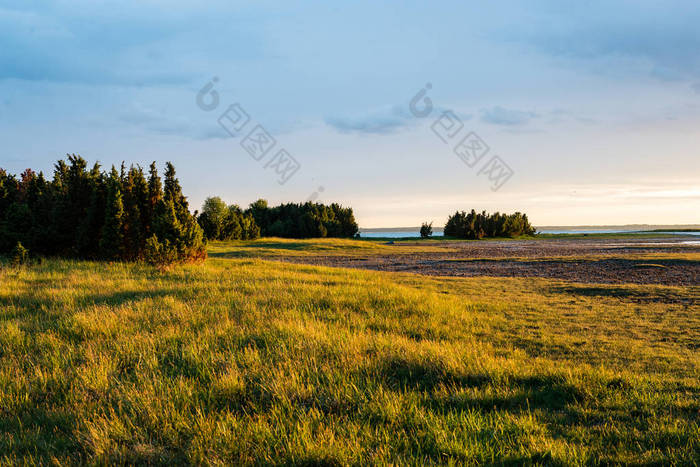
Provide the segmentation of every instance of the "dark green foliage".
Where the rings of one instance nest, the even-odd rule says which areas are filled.
[[[235,205],[227,206],[225,202],[218,197],[210,197],[205,200],[202,211],[198,218],[198,222],[202,228],[207,239],[214,240],[222,240],[241,239],[246,240],[259,238],[260,231],[251,212],[244,213],[239,206]]]
[[[218,197],[210,197],[205,200],[201,213],[198,217],[198,222],[202,228],[207,239],[219,240],[224,239],[229,236],[223,234],[224,226],[228,212],[227,204]],[[233,238],[240,238],[239,235]]]
[[[535,230],[530,223],[526,215],[518,212],[510,215],[502,214],[497,212],[494,214],[488,214],[484,211],[479,214],[473,209],[469,214],[464,211],[458,211],[453,215],[449,217],[444,229],[444,236],[461,238],[474,239],[501,237],[516,237],[524,235],[534,235]]]
[[[144,251],[144,260],[150,264],[161,267],[171,264],[177,261],[177,249],[171,244],[170,240],[165,240],[161,243],[156,235],[154,234],[146,241]]]
[[[97,163],[88,171],[87,162],[79,156],[69,155],[66,162],[62,160],[55,163],[53,181],[47,182],[42,173],[37,174],[28,169],[18,178],[0,169],[0,253],[8,253],[19,241],[37,254],[96,259],[135,261],[145,258],[147,240],[154,237],[160,248],[161,256],[171,262],[201,258],[205,255],[202,232],[194,217],[190,213],[172,164],[168,163],[164,190],[155,165],[151,163],[148,181],[140,166],[127,168],[123,163],[120,171],[113,167],[107,175]]]
[[[420,230],[420,234],[422,238],[428,238],[432,236],[432,222],[428,223],[424,222],[421,226]]]
[[[259,200],[249,206],[246,212],[252,215],[261,231],[261,236],[273,236],[291,238],[353,237],[359,230],[353,214],[352,208],[345,208],[335,203],[328,205],[308,202],[303,204],[292,203],[284,204],[271,208],[267,207],[267,201]]]
[[[264,236],[295,238],[352,237],[357,233],[358,228],[351,208],[344,208],[337,204],[326,205],[308,202],[303,204],[288,203],[269,208],[267,201],[260,199],[251,204],[247,210],[243,211],[236,205],[227,206],[218,196],[206,199],[198,221],[208,239],[224,240],[231,239],[253,239]]]
[[[124,211],[123,225],[122,226],[124,237],[124,257],[131,260],[138,258],[140,252],[142,252],[145,246],[146,236],[146,220],[143,211],[148,209],[148,187],[141,167],[133,167],[132,165],[122,183],[125,189],[123,197]]]
[[[124,214],[124,210],[120,185],[120,177],[113,166],[108,182],[104,222],[102,227],[99,244],[100,253],[100,257],[112,260],[124,257],[125,243],[125,237],[123,234]]]

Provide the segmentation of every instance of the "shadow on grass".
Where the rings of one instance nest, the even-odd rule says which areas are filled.
[[[540,407],[560,410],[570,403],[586,400],[589,396],[575,386],[565,381],[563,377],[547,375],[537,376],[517,376],[509,377],[504,381],[513,394],[508,396],[495,396],[482,399],[461,399],[436,400],[433,408],[444,410],[464,410],[470,408],[494,409],[494,407],[504,409],[526,409],[530,407]],[[489,386],[497,387],[502,386],[504,382],[495,380],[489,374],[458,374],[435,362],[429,361],[416,362],[397,357],[386,360],[376,368],[380,377],[391,389],[427,391],[431,392],[441,386],[450,387],[483,389]]]
[[[0,454],[9,454],[17,456],[39,456],[47,466],[51,464],[55,453],[61,453],[72,452],[75,462],[85,458],[84,448],[77,440],[74,434],[77,428],[77,422],[74,415],[58,409],[43,409],[28,407],[20,412],[4,414],[0,411]]]
[[[483,375],[458,375],[437,362],[431,361],[410,361],[400,357],[391,357],[383,360],[376,369],[379,376],[391,389],[432,391],[439,386],[453,386],[480,387],[490,383],[490,377]]]
[[[667,289],[632,288],[613,285],[608,286],[602,285],[589,286],[573,285],[557,285],[549,288],[549,292],[560,294],[600,298],[605,297],[621,299],[631,301],[637,303],[673,303],[690,304],[697,303],[698,297],[689,296],[687,291],[679,291]]]

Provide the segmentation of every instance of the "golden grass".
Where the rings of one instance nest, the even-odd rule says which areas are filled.
[[[186,463],[227,464],[254,463],[329,464],[405,463],[417,464],[530,463],[582,465],[604,463],[694,463],[700,457],[700,320],[698,287],[583,285],[540,279],[478,278],[440,278],[287,264],[255,259],[225,259],[229,251],[212,246],[212,258],[202,266],[182,266],[163,273],[142,265],[49,260],[36,267],[0,270],[0,465],[31,463]],[[308,252],[308,245],[301,241],[295,252]],[[335,253],[347,247],[336,243]]]
[[[245,257],[266,258],[285,256],[294,256],[298,257],[323,255],[330,256],[383,255],[427,252],[441,252],[450,251],[440,247],[435,243],[426,243],[422,245],[401,245],[400,243],[390,244],[384,241],[380,242],[376,241],[328,238],[320,239],[289,239],[272,237],[260,238],[262,239],[239,241],[240,240],[210,242],[208,246],[209,255],[214,258],[241,258]]]

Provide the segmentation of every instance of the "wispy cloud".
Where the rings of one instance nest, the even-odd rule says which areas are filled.
[[[660,81],[694,80],[700,77],[700,58],[696,52],[700,47],[700,36],[697,32],[697,25],[700,21],[700,4],[691,0],[680,0],[671,6],[662,2],[653,2],[593,0],[564,7],[557,2],[544,2],[533,8],[533,20],[508,33],[515,43],[532,45],[540,51],[563,60],[574,66],[585,66],[598,73],[611,74],[637,74],[641,72]]]
[[[526,124],[538,117],[537,113],[529,111],[524,111],[504,108],[500,106],[495,106],[490,108],[481,110],[481,121],[491,124],[506,126],[518,126]]]
[[[389,134],[398,132],[414,126],[418,124],[419,120],[409,112],[407,106],[392,106],[394,107],[380,109],[361,115],[341,117],[328,117],[324,120],[327,125],[342,133],[377,134]],[[454,111],[453,112],[463,121],[469,120],[472,115]],[[432,114],[436,117],[449,109],[441,108],[435,108]]]
[[[170,113],[165,109],[159,109],[145,106],[139,103],[134,103],[118,117],[121,122],[140,129],[144,131],[165,135],[169,135],[200,140],[209,139],[218,139],[227,138],[229,135],[212,120],[193,120],[192,116],[185,117],[176,113]]]
[[[408,111],[399,106],[395,106],[390,108],[380,110],[367,114],[358,116],[330,117],[325,118],[325,123],[341,133],[387,134],[396,132],[409,126],[415,123],[415,119],[410,115]]]

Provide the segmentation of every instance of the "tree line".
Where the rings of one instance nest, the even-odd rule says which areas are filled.
[[[343,207],[335,203],[328,205],[317,203],[288,203],[270,208],[266,200],[260,199],[253,203],[244,211],[236,204],[228,206],[218,196],[206,199],[198,221],[207,238],[211,240],[252,239],[261,236],[270,236],[292,238],[352,237],[357,234],[358,228],[352,209]]]
[[[489,214],[484,211],[478,213],[472,209],[469,213],[457,211],[454,215],[450,216],[444,227],[444,236],[471,239],[476,239],[500,237],[515,237],[525,235],[534,235],[536,231],[529,221],[527,215],[519,212],[510,215],[497,212],[493,214]]]
[[[359,231],[352,210],[336,204],[326,205],[308,202],[301,204],[289,203],[270,208],[265,200],[258,200],[244,210],[237,205],[227,205],[218,197],[206,198],[201,214],[191,213],[172,164],[168,162],[162,180],[154,161],[146,172],[140,165],[113,167],[107,172],[97,163],[90,167],[84,158],[69,154],[66,160],[59,160],[54,166],[52,180],[47,180],[43,173],[27,169],[19,177],[0,169],[0,255],[12,252],[19,262],[28,254],[100,260],[145,261],[155,264],[161,264],[202,259],[206,257],[205,241],[209,240],[254,239],[262,235],[292,238],[351,237]]]
[[[70,155],[54,164],[53,180],[47,180],[43,173],[27,169],[18,177],[0,169],[0,253],[6,253],[21,246],[34,254],[90,259],[135,261],[144,260],[154,263],[195,260],[206,257],[202,230],[192,214],[171,163],[167,163],[163,181],[159,175],[155,162],[150,165],[147,177],[141,166],[121,166],[120,170],[112,166],[110,171],[103,171],[98,163],[89,168],[87,162],[80,156]]]

